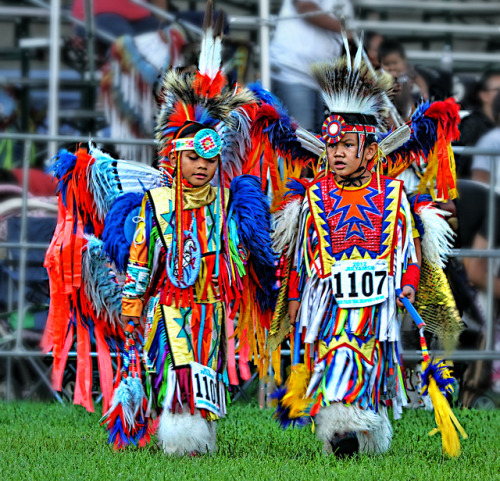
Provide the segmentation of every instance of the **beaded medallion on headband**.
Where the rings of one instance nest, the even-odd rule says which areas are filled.
[[[221,152],[222,146],[222,140],[219,134],[215,131],[211,129],[202,129],[196,133],[194,137],[176,139],[172,141],[173,150],[177,152],[188,150],[194,150],[197,154],[199,156],[206,159],[210,159],[215,157]]]

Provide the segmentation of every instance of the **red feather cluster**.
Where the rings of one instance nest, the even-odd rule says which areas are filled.
[[[227,82],[225,75],[220,71],[219,71],[213,79],[207,75],[197,72],[194,80],[192,86],[193,90],[199,97],[212,98],[220,94]]]
[[[451,97],[443,101],[437,101],[431,104],[426,112],[426,116],[438,120],[441,124],[446,142],[450,142],[456,140],[460,137],[460,133],[458,127],[460,120],[459,114],[460,106],[456,103],[455,98]]]
[[[194,121],[195,117],[194,106],[190,104],[187,104],[181,101],[177,101],[174,106],[172,113],[169,118],[168,123],[169,127],[181,127],[187,121]]]

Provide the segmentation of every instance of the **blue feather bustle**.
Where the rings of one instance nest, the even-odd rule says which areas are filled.
[[[277,297],[275,265],[276,261],[276,255],[272,249],[271,230],[271,219],[269,207],[269,200],[262,190],[260,179],[250,175],[242,175],[233,179],[230,187],[231,195],[231,208],[234,212],[243,243],[251,253],[251,260],[261,288],[257,290],[257,299],[263,311],[274,308]]]
[[[308,183],[301,179],[289,178],[286,184],[287,192],[285,193],[285,197],[292,196],[296,196],[305,197],[307,189]]]
[[[295,159],[309,159],[314,155],[310,151],[303,148],[301,142],[297,139],[296,130],[298,125],[290,115],[285,107],[278,98],[271,93],[265,90],[258,82],[247,85],[248,89],[252,91],[261,102],[261,105],[270,106],[274,109],[276,116],[270,117],[268,111],[263,111],[262,115],[257,114],[253,122],[252,129],[253,132],[260,132],[264,134],[275,149],[290,156]]]
[[[272,105],[276,105],[281,103],[278,98],[268,90],[264,88],[260,82],[252,82],[247,85],[247,88],[253,92],[257,99],[264,103]]]
[[[57,155],[53,157],[49,166],[47,167],[46,172],[56,178],[58,182],[57,191],[61,193],[61,197],[64,204],[67,207],[66,197],[68,184],[71,177],[71,171],[75,168],[77,157],[65,149],[61,149]]]
[[[437,125],[436,120],[426,116],[426,112],[430,106],[430,101],[425,101],[418,106],[412,115],[411,120],[411,136],[409,140],[401,146],[389,154],[387,158],[407,158],[413,153],[420,152],[423,158],[427,158],[437,142]],[[378,140],[381,141],[383,137]]]
[[[134,232],[130,232],[134,225],[133,220],[129,222],[131,216],[137,213],[137,208],[141,206],[145,194],[132,192],[124,194],[118,198],[108,212],[105,219],[105,227],[102,236],[104,243],[104,249],[108,256],[115,264],[119,272],[125,272],[127,265],[129,256],[129,252],[132,241]]]

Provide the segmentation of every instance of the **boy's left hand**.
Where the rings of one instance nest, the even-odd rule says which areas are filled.
[[[219,280],[217,275],[213,274],[211,279],[215,293],[216,298],[219,299],[220,297],[219,284]]]
[[[402,288],[402,291],[399,297],[398,296],[396,301],[399,308],[400,306],[400,308],[404,307],[404,305],[400,298],[406,297],[413,304],[415,301],[416,293],[415,295],[415,291],[412,286],[407,285]]]

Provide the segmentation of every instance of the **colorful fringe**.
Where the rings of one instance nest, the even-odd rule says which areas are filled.
[[[109,409],[101,420],[101,425],[106,425],[109,432],[108,443],[113,444],[115,449],[122,449],[130,444],[144,446],[150,439],[151,430],[148,425],[147,410],[147,401],[142,384],[139,353],[136,344],[136,332],[134,323],[130,321],[125,330],[126,341],[124,352],[122,353],[123,367],[120,380],[120,370],[117,376],[113,398]],[[143,341],[140,335],[139,340]]]

